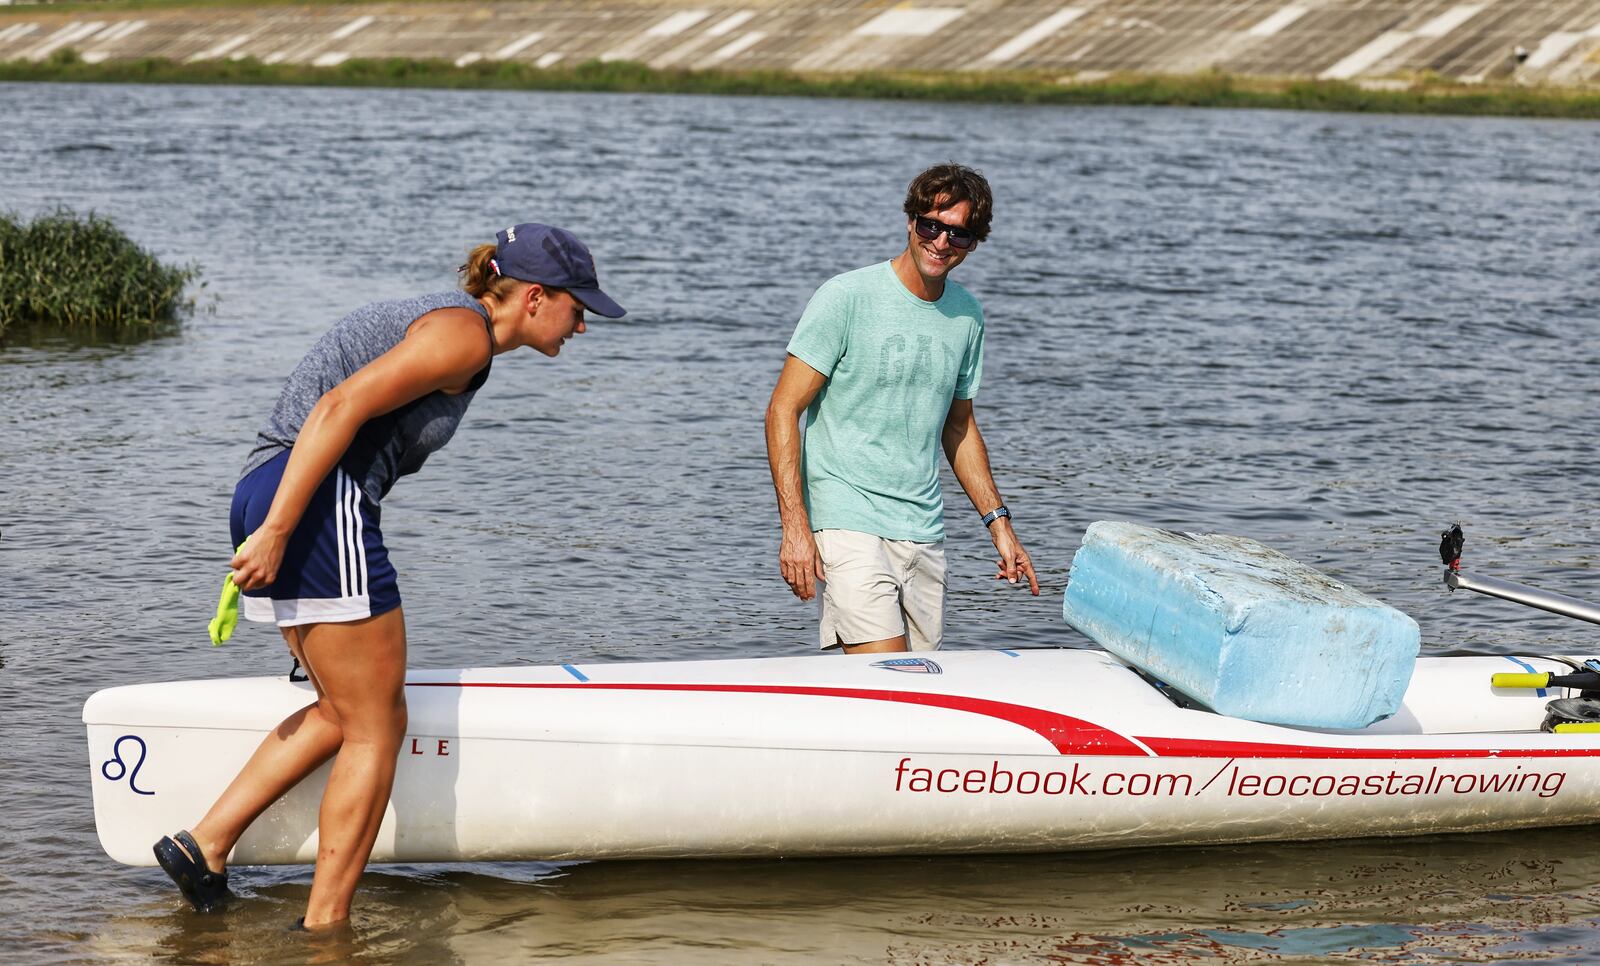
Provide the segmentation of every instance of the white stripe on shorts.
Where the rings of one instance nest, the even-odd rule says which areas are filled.
[[[367,564],[363,546],[364,526],[360,511],[360,489],[342,470],[338,470],[336,493],[337,541],[340,557],[341,597],[365,597],[367,593]]]
[[[341,597],[351,597],[349,586],[346,545],[346,524],[344,510],[344,494],[347,481],[346,473],[336,467],[335,506],[336,542]]]
[[[352,552],[357,577],[354,596],[366,597],[368,593],[368,565],[364,548],[364,522],[361,512],[361,490],[352,480],[350,486],[350,507],[353,526]]]
[[[245,596],[241,598],[244,617],[249,621],[275,623],[281,627],[324,622],[349,622],[371,617],[371,604],[366,596],[332,599],[320,598],[293,600],[275,600],[267,598]]]

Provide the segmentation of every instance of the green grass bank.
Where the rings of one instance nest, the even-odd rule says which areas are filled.
[[[1225,74],[1075,76],[1035,72],[949,73],[874,72],[849,74],[660,69],[625,61],[584,63],[568,68],[540,69],[524,63],[483,61],[460,68],[445,60],[354,59],[332,67],[222,59],[185,63],[153,59],[85,63],[74,51],[64,48],[42,62],[0,62],[0,82],[154,83],[575,91],[680,94],[793,96],[1015,104],[1183,106],[1379,113],[1600,119],[1600,89],[1456,83],[1424,76],[1401,85],[1363,86],[1343,82],[1245,77]]]
[[[200,275],[197,266],[168,266],[139,246],[109,220],[92,214],[82,216],[59,210],[29,222],[9,213],[0,213],[0,341],[10,329],[24,326],[49,328],[81,334],[104,330],[111,333],[152,332],[174,323],[193,306],[193,298],[185,298],[185,289]]]

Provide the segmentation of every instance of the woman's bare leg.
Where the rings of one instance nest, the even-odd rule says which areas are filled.
[[[323,689],[313,670],[309,667],[304,654],[302,640],[303,633],[308,629],[307,625],[292,627],[280,628],[290,652],[313,685],[319,700],[325,697]]]
[[[342,731],[316,676],[306,664],[300,639],[303,627],[281,628],[290,650],[305,669],[318,695],[318,701],[288,716],[266,737],[238,775],[191,832],[213,871],[223,871],[226,857],[248,826],[269,806],[336,752],[342,741]]]
[[[305,665],[316,674],[325,694],[318,706],[330,705],[343,736],[322,801],[319,823],[319,852],[304,924],[310,928],[347,919],[353,894],[370,853],[388,803],[407,720],[404,692],[406,642],[402,609],[359,622],[311,625],[300,639]]]

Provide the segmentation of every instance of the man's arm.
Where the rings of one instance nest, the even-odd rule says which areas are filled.
[[[816,581],[823,579],[823,572],[805,508],[801,475],[801,439],[797,420],[826,382],[826,377],[794,356],[789,354],[767,408],[765,418],[765,430],[770,469],[777,495],[782,527],[780,566],[783,577],[797,597],[806,601],[814,598]]]
[[[981,436],[970,399],[957,399],[952,402],[942,433],[943,448],[954,473],[977,511],[986,514],[1002,505],[1003,501],[994,482],[985,445]],[[997,579],[1003,578],[1015,583],[1020,575],[1026,579],[1034,596],[1040,593],[1037,577],[1029,556],[1014,533],[1010,517],[1000,517],[990,524],[990,535],[999,555]]]

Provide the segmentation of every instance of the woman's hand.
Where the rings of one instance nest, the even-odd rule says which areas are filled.
[[[270,585],[275,581],[286,551],[288,536],[264,526],[248,536],[245,542],[231,560],[232,577],[236,586],[242,591],[256,590]]]

